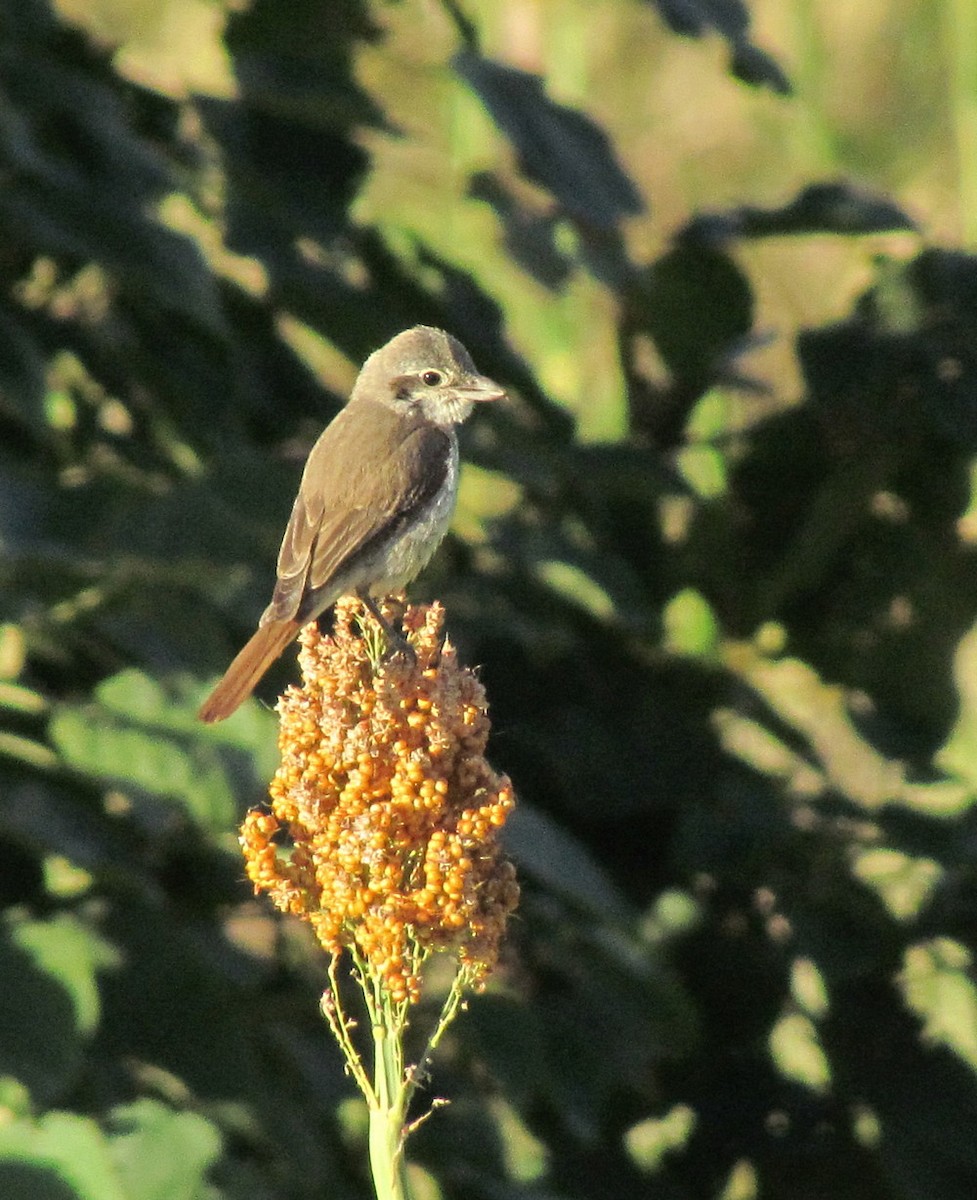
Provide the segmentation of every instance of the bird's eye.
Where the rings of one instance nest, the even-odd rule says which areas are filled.
[[[430,387],[434,387],[438,385],[442,382],[442,375],[438,372],[433,370],[429,370],[422,373],[421,379],[424,384]]]

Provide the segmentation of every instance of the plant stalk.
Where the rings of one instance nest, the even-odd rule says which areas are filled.
[[[388,1004],[381,1004],[373,1022],[374,1060],[374,1077],[373,1098],[369,1113],[369,1154],[377,1200],[410,1200],[404,1146],[407,1094],[403,1070],[402,1029],[397,1027],[395,1015]]]

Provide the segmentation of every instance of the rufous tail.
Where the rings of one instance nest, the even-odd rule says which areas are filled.
[[[296,638],[301,628],[299,621],[271,621],[259,627],[235,658],[199,710],[198,717],[207,724],[220,721],[232,714],[251,693],[261,678],[290,642]]]

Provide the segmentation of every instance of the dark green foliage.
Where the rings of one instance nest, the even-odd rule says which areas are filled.
[[[563,210],[583,226],[611,229],[624,217],[641,211],[642,203],[633,183],[614,160],[606,134],[583,115],[549,101],[538,77],[489,61],[471,49],[457,54],[453,66],[483,100],[494,121],[515,147],[521,169],[527,177],[550,192]]]
[[[348,385],[335,351],[354,364],[400,328],[422,321],[450,327],[513,398],[464,430],[469,478],[455,532],[412,594],[441,597],[464,660],[481,663],[494,718],[493,762],[513,776],[522,805],[508,833],[525,891],[498,986],[473,1004],[435,1061],[432,1093],[452,1100],[419,1130],[411,1152],[448,1197],[664,1197],[670,1200],[971,1200],[977,1192],[977,998],[969,969],[976,948],[977,618],[977,259],[941,248],[876,263],[872,280],[845,319],[803,332],[795,347],[806,390],[747,426],[733,419],[731,397],[757,394],[739,361],[755,342],[756,288],[744,245],[814,234],[835,240],[914,226],[892,201],[837,180],[815,180],[782,205],[693,213],[653,262],[636,259],[624,226],[653,205],[596,117],[557,100],[544,79],[492,58],[459,5],[444,6],[453,41],[434,70],[495,128],[502,147],[460,184],[466,206],[495,225],[510,268],[555,298],[574,276],[607,293],[625,396],[622,437],[587,443],[512,341],[509,297],[465,258],[354,208],[371,175],[370,135],[410,137],[354,64],[382,36],[375,11],[357,0],[260,1],[229,19],[225,35],[237,97],[171,99],[122,77],[110,56],[36,0],[0,4],[0,1105],[0,1194],[7,1200],[305,1200],[367,1196],[361,1115],[316,1008],[324,968],[303,933],[250,900],[235,842],[235,826],[274,771],[276,723],[266,706],[295,669],[290,654],[240,713],[213,729],[195,721],[196,704],[262,611],[303,454]],[[753,44],[741,2],[658,3],[675,32],[726,38],[736,76],[787,93],[784,71]],[[437,210],[443,180],[433,180],[421,204]]]
[[[675,32],[688,36],[700,37],[710,30],[716,30],[729,42],[731,53],[731,71],[738,78],[749,84],[764,85],[783,95],[791,94],[791,86],[787,75],[774,59],[749,39],[750,16],[746,7],[740,0],[649,0],[657,7],[663,18]]]

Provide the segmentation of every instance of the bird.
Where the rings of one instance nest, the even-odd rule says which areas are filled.
[[[264,674],[301,630],[344,595],[355,594],[384,627],[390,641],[407,645],[386,623],[374,600],[401,590],[423,569],[446,533],[457,499],[459,460],[456,426],[468,418],[476,403],[501,400],[505,390],[477,370],[467,350],[454,336],[438,328],[420,325],[399,333],[367,358],[353,386],[349,400],[321,434],[309,454],[279,552],[275,589],[255,631],[199,709],[199,719],[209,724],[225,719],[248,697]]]

